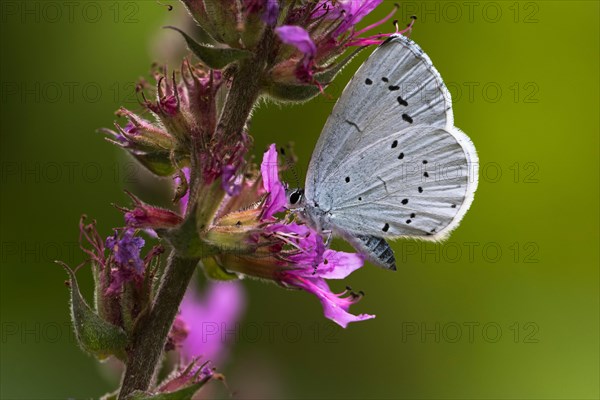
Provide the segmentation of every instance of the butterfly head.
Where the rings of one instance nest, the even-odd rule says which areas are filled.
[[[287,205],[288,209],[293,209],[302,207],[304,204],[304,189],[300,188],[288,188],[286,191]]]

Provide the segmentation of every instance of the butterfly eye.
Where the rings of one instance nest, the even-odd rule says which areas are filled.
[[[302,192],[298,190],[296,191],[294,191],[290,196],[289,200],[290,204],[294,205],[298,203],[300,200],[302,196]]]

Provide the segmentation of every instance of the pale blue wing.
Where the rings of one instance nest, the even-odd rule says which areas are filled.
[[[404,236],[416,236],[428,239],[441,239],[456,227],[472,203],[478,180],[478,161],[475,149],[468,137],[458,129],[432,128],[426,125],[418,125],[389,135],[361,148],[342,161],[339,170],[330,176],[323,184],[331,188],[333,207],[329,210],[331,222],[339,232],[392,238]]]

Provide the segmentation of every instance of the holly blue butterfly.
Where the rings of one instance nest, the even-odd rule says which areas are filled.
[[[396,269],[394,253],[385,239],[408,238],[439,240],[445,238],[460,222],[472,203],[478,182],[478,158],[474,145],[464,133],[454,126],[450,94],[428,56],[411,40],[401,35],[393,35],[375,50],[347,85],[323,128],[310,162],[304,189],[288,190],[288,206],[297,210],[303,220],[319,232],[342,237],[374,264],[392,270]]]

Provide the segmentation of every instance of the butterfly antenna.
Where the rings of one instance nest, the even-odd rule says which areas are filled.
[[[281,154],[284,158],[286,163],[287,169],[289,169],[291,172],[295,180],[296,186],[296,187],[300,187],[300,182],[298,174],[296,170],[294,161],[290,158],[287,155],[284,147],[280,147],[280,152]]]

